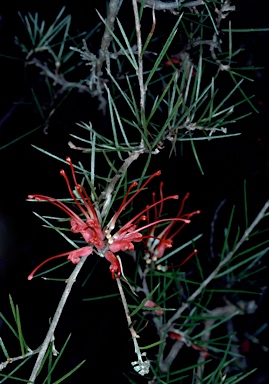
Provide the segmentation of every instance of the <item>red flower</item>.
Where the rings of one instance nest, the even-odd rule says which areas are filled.
[[[152,261],[156,261],[162,257],[166,249],[172,247],[173,243],[172,239],[180,232],[185,225],[191,222],[191,217],[196,214],[200,214],[200,210],[190,213],[186,214],[182,214],[183,209],[186,201],[189,196],[188,192],[183,199],[179,210],[176,216],[173,220],[169,219],[170,223],[157,235],[155,233],[158,223],[162,220],[157,220],[163,213],[163,206],[162,202],[166,199],[163,198],[163,181],[160,184],[160,201],[161,203],[159,209],[157,209],[156,199],[156,195],[157,194],[153,193],[153,200],[155,207],[154,212],[154,216],[152,228],[149,230],[148,235],[147,247],[148,253],[146,256],[147,259],[151,259]],[[170,233],[177,221],[181,221],[182,223],[178,229],[171,234]],[[148,212],[147,221],[150,222],[149,211]],[[196,253],[197,251],[193,252]]]
[[[77,182],[73,165],[69,156],[66,160],[71,168],[72,175],[78,197],[74,194],[64,170],[60,171],[66,182],[70,195],[80,212],[80,216],[58,199],[42,195],[31,195],[28,197],[40,201],[46,201],[55,205],[61,209],[70,217],[71,231],[74,233],[80,233],[89,246],[83,247],[74,251],[64,253],[50,258],[44,261],[29,275],[28,279],[31,280],[34,274],[39,268],[52,259],[68,255],[68,260],[75,264],[77,264],[82,256],[88,256],[94,251],[99,255],[106,258],[111,264],[110,269],[113,278],[119,278],[122,274],[120,259],[115,253],[121,251],[134,250],[134,242],[140,242],[146,237],[154,238],[153,234],[144,237],[140,232],[144,229],[153,226],[152,233],[154,233],[157,224],[166,221],[171,221],[167,228],[175,221],[183,221],[184,224],[190,221],[178,215],[176,218],[160,219],[155,215],[154,221],[145,225],[140,228],[136,228],[139,221],[147,219],[146,213],[153,207],[156,213],[158,204],[160,206],[159,213],[161,214],[164,201],[170,199],[178,199],[177,195],[170,196],[163,198],[161,186],[161,199],[157,202],[154,200],[153,204],[148,206],[141,212],[129,221],[113,234],[111,234],[115,227],[116,221],[122,212],[153,178],[160,175],[160,171],[155,173],[129,198],[130,191],[139,183],[133,182],[130,186],[119,208],[103,231],[101,225],[90,198],[84,188]],[[159,244],[159,248],[164,245],[168,246],[170,239],[166,240],[164,230],[158,240]]]
[[[164,312],[164,311],[158,308],[162,308],[160,306],[156,305],[156,303],[150,300],[147,300],[145,304],[144,303],[144,307],[153,308],[157,308],[153,311],[152,311],[155,315],[159,316],[163,316]]]
[[[174,56],[170,57],[168,61],[165,62],[166,67],[167,66],[171,66],[172,62],[174,64],[178,64],[182,62],[183,61],[179,58],[175,56],[173,57]]]
[[[154,198],[153,204],[149,205],[142,211],[129,221],[121,228],[115,234],[111,235],[111,231],[114,229],[115,225],[117,219],[121,213],[126,207],[145,187],[152,179],[152,178],[161,174],[160,170],[151,176],[132,196],[128,201],[127,198],[130,192],[133,187],[137,186],[137,182],[132,183],[127,192],[120,207],[111,220],[104,231],[108,240],[109,248],[112,252],[117,252],[120,250],[124,251],[129,250],[133,250],[134,248],[133,242],[140,242],[144,238],[150,237],[156,239],[160,242],[159,238],[154,237],[152,233],[148,236],[143,236],[140,232],[146,228],[153,226],[155,228],[158,223],[165,222],[167,221],[171,223],[175,221],[180,221],[184,223],[188,223],[191,221],[183,217],[178,217],[179,215],[175,218],[159,219],[159,216],[155,215],[154,221],[145,225],[138,229],[136,223],[142,220],[147,220],[147,216],[143,214],[148,213],[151,208],[157,210],[156,206],[160,205],[160,211],[158,212],[162,212],[163,202],[170,199],[178,199],[178,195],[174,195],[170,196],[164,198],[161,193],[161,199],[156,202]],[[166,240],[160,239],[164,242]],[[169,241],[166,242],[168,245]]]
[[[110,271],[112,275],[112,278],[115,279],[120,277],[122,272],[121,269],[121,265],[118,258],[110,251],[107,251],[105,254],[105,258],[111,263],[110,267]]]
[[[85,221],[67,206],[63,203],[57,199],[42,195],[29,195],[28,198],[33,198],[38,201],[46,201],[51,203],[57,206],[67,213],[70,217],[71,231],[74,233],[81,233],[87,244],[92,244],[98,249],[102,249],[105,245],[103,240],[104,236],[94,208],[90,199],[85,190],[81,185],[77,183],[73,165],[70,158],[68,156],[66,160],[70,165],[74,182],[75,184],[76,190],[84,206],[84,208],[74,194],[70,186],[70,184],[64,170],[61,170],[60,173],[65,179],[69,192],[72,198],[81,212],[85,217]]]
[[[68,179],[64,170],[61,170],[60,173],[64,178],[66,182],[70,195],[84,217],[84,219],[82,218],[65,204],[59,200],[54,198],[42,195],[29,195],[28,197],[37,201],[45,201],[49,202],[63,210],[70,218],[71,231],[74,233],[80,233],[83,237],[87,244],[91,245],[76,250],[51,257],[39,264],[28,277],[30,281],[33,277],[34,273],[47,262],[55,258],[69,255],[68,258],[73,264],[77,264],[82,256],[89,256],[93,251],[93,246],[98,250],[105,248],[104,235],[95,210],[91,201],[83,186],[77,183],[73,165],[71,160],[68,156],[65,160],[69,163],[79,200],[77,199],[72,190]]]
[[[170,331],[169,336],[172,340],[180,341],[186,344],[186,346],[190,347],[191,346],[194,350],[198,350],[203,357],[209,357],[209,354],[207,348],[203,347],[205,346],[195,344],[186,338],[185,334],[181,332],[177,333],[175,332],[171,332]]]
[[[68,257],[67,259],[71,261],[74,264],[78,264],[79,260],[80,262],[80,257],[84,256],[88,256],[93,252],[93,248],[89,246],[86,246],[70,252],[66,252],[49,258],[44,261],[37,266],[31,273],[28,277],[28,280],[32,280],[33,277],[36,271],[46,263],[49,261],[59,257],[62,257],[68,255]]]

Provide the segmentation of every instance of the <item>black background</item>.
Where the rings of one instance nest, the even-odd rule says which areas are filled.
[[[38,279],[28,282],[27,276],[37,263],[52,255],[68,251],[68,245],[57,234],[43,228],[31,211],[36,209],[40,214],[42,209],[26,202],[27,194],[36,193],[52,196],[66,196],[66,187],[59,174],[62,164],[32,148],[31,143],[62,158],[70,155],[75,161],[82,160],[85,166],[89,163],[89,157],[70,150],[68,146],[69,134],[76,131],[75,122],[80,121],[90,121],[104,130],[109,129],[108,121],[97,111],[98,103],[89,97],[75,94],[51,121],[47,133],[40,129],[0,151],[1,168],[0,201],[0,288],[0,310],[9,318],[8,293],[19,306],[28,344],[33,348],[37,347],[43,340],[49,319],[53,314],[63,288],[62,283],[48,282]],[[240,58],[242,66],[264,67],[251,73],[255,82],[247,84],[247,93],[256,95],[253,102],[259,112],[231,127],[230,132],[242,132],[241,136],[199,144],[197,148],[205,175],[201,175],[189,145],[184,145],[184,156],[173,156],[168,160],[169,146],[153,161],[151,171],[162,168],[167,193],[178,193],[182,196],[189,190],[191,197],[188,207],[193,210],[202,209],[202,214],[195,221],[191,229],[194,234],[200,233],[202,228],[205,234],[200,247],[208,253],[210,224],[215,211],[222,200],[226,199],[225,208],[221,216],[219,225],[226,223],[231,208],[235,203],[237,207],[236,219],[240,222],[243,212],[243,184],[246,179],[248,193],[250,217],[254,218],[268,197],[269,169],[269,136],[268,131],[269,101],[268,94],[269,76],[266,52],[268,45],[269,31],[250,34],[239,34],[235,36],[234,44],[245,49]],[[100,382],[115,380],[119,383],[129,382],[121,373],[130,371],[130,360],[135,360],[121,305],[117,299],[95,302],[83,302],[82,299],[116,292],[116,287],[110,276],[106,260],[100,260],[90,280],[82,289],[78,283],[70,296],[57,331],[56,345],[62,345],[68,334],[73,333],[64,358],[68,369],[86,358],[86,363],[70,382],[80,383],[86,376],[90,380],[98,377]],[[38,79],[37,73],[25,76],[24,57],[14,42],[14,36],[23,36],[25,32],[17,13],[39,12],[41,19],[52,20],[64,4],[67,14],[72,14],[74,29],[89,30],[99,21],[95,8],[105,15],[105,2],[83,1],[11,1],[0,4],[0,85],[0,147],[40,125],[38,116],[31,103],[31,87]],[[233,28],[269,28],[269,8],[265,1],[235,1],[237,10],[233,18]],[[259,366],[257,376],[249,381],[268,380],[268,368],[264,363],[269,356],[254,344],[248,356],[249,367]],[[18,354],[18,347],[3,323],[1,333],[11,356]],[[256,329],[269,319],[261,308],[251,326]],[[120,13],[128,21],[129,4],[125,4]],[[91,269],[97,260],[89,260],[86,265]],[[261,277],[266,287],[268,274]],[[93,41],[92,50],[98,46],[98,42]],[[262,342],[268,345],[268,334]],[[267,301],[265,293],[261,306]],[[73,266],[67,266],[67,274]],[[87,275],[82,271],[81,279]]]

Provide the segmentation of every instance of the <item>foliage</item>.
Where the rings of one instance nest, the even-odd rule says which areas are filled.
[[[94,253],[109,260],[112,277],[116,281],[134,346],[136,360],[130,363],[130,372],[125,372],[130,383],[137,383],[142,375],[146,383],[238,383],[250,374],[241,353],[234,318],[254,314],[257,308],[256,298],[262,294],[262,288],[258,283],[248,284],[249,277],[255,281],[262,260],[269,248],[264,236],[267,230],[268,201],[249,226],[246,191],[244,198],[246,228],[239,228],[234,219],[234,208],[225,227],[221,252],[201,255],[199,251],[200,234],[191,236],[181,245],[172,244],[178,233],[191,225],[199,211],[186,213],[184,207],[188,195],[179,203],[171,201],[177,212],[172,218],[166,214],[167,200],[177,200],[178,196],[164,196],[162,181],[158,192],[146,204],[139,207],[136,199],[152,187],[149,183],[158,173],[148,177],[149,169],[166,144],[170,142],[170,156],[177,151],[182,142],[189,141],[199,168],[203,171],[196,147],[196,141],[208,141],[240,134],[236,131],[227,134],[228,125],[250,115],[239,111],[243,103],[256,110],[243,87],[243,81],[251,81],[244,68],[237,68],[235,61],[241,50],[233,50],[233,27],[226,21],[235,8],[229,1],[154,2],[150,0],[132,1],[134,20],[131,31],[125,24],[120,11],[122,1],[110,0],[106,19],[99,14],[101,22],[90,32],[70,36],[71,17],[62,9],[48,28],[37,14],[19,15],[28,32],[28,41],[15,40],[24,53],[27,66],[38,69],[40,78],[46,85],[48,98],[44,103],[33,90],[33,99],[45,129],[49,126],[51,117],[70,92],[85,93],[98,100],[99,110],[110,121],[111,131],[105,132],[87,122],[79,122],[69,148],[90,155],[90,169],[84,168],[83,163],[73,164],[69,158],[65,161],[41,148],[42,152],[70,165],[75,186],[74,191],[63,169],[60,174],[66,179],[70,197],[62,199],[32,194],[29,199],[48,202],[63,210],[71,220],[71,229],[65,227],[66,217],[38,216],[46,226],[55,230],[75,249],[58,257],[66,256],[76,266],[67,281],[63,294],[42,345],[32,351],[26,342],[18,308],[9,298],[13,319],[0,315],[18,341],[20,351],[18,357],[11,357],[2,339],[1,347],[6,360],[1,365],[2,370],[12,370],[2,374],[3,382],[8,379],[31,383],[39,376],[43,383],[60,383],[74,373],[85,361],[79,363],[60,378],[55,377],[55,368],[68,345],[69,337],[58,353],[54,347],[54,337],[60,316],[73,285],[88,256]],[[61,278],[61,264],[41,272],[42,276],[49,280]],[[90,52],[89,41],[102,28],[103,33],[99,52]],[[28,380],[20,378],[20,368],[32,361],[38,356]],[[173,24],[169,30],[166,23],[164,33],[158,34],[158,22],[166,18]],[[132,272],[124,273],[124,252],[133,262]],[[144,162],[139,176],[130,176],[138,159]],[[143,338],[140,347],[138,337],[149,330],[149,336]],[[84,300],[103,299],[113,294]],[[107,164],[100,171],[98,166],[100,162]],[[211,221],[214,228],[216,218]]]

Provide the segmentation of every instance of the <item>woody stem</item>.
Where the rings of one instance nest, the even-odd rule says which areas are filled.
[[[168,331],[172,325],[174,321],[176,321],[180,316],[194,301],[203,291],[206,286],[214,279],[215,279],[220,270],[229,262],[230,262],[234,255],[244,242],[248,240],[249,236],[255,228],[265,215],[267,210],[269,209],[269,200],[267,200],[263,207],[257,216],[249,227],[248,227],[243,235],[234,248],[221,260],[217,266],[209,275],[189,297],[178,309],[174,314],[167,322],[165,326],[163,327],[164,333]]]
[[[61,315],[64,307],[73,285],[76,280],[78,274],[87,258],[86,257],[82,257],[79,262],[74,269],[67,281],[66,286],[55,313],[46,336],[43,342],[29,380],[29,384],[34,383],[46,352],[50,343],[53,339],[53,336]]]
[[[98,201],[99,204],[102,199],[105,199],[101,214],[101,217],[104,218],[107,213],[108,212],[110,203],[112,198],[112,194],[114,190],[117,183],[124,174],[133,161],[137,160],[140,155],[141,154],[145,152],[145,148],[143,143],[142,142],[140,146],[141,148],[137,150],[133,150],[132,152],[119,169],[118,173],[113,177],[106,188],[106,189],[101,195]]]
[[[116,280],[121,298],[123,305],[129,329],[131,334],[134,345],[135,352],[137,356],[139,361],[143,362],[142,356],[140,350],[137,340],[139,337],[133,327],[131,317],[128,308],[128,306],[124,292],[122,286],[120,278],[116,279]]]

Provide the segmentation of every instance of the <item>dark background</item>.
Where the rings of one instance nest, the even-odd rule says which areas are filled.
[[[76,121],[89,121],[105,130],[110,128],[107,121],[97,110],[99,104],[89,96],[74,94],[52,119],[46,133],[41,129],[0,150],[1,177],[0,198],[0,308],[6,317],[10,318],[8,294],[12,295],[14,302],[19,305],[28,344],[34,349],[41,343],[45,335],[49,319],[53,314],[63,288],[62,283],[48,282],[38,279],[28,282],[27,276],[37,263],[52,255],[68,251],[68,245],[54,232],[44,229],[31,211],[36,209],[40,214],[42,209],[26,201],[27,194],[38,193],[50,196],[66,196],[66,187],[59,173],[61,164],[33,148],[31,143],[62,158],[70,155],[75,161],[82,159],[85,166],[89,163],[88,155],[82,155],[70,150],[67,144],[70,133],[76,133]],[[205,175],[200,173],[189,145],[184,143],[183,155],[168,157],[169,146],[153,161],[152,170],[162,169],[167,192],[184,194],[190,190],[191,198],[188,206],[191,210],[202,209],[202,215],[194,222],[192,230],[195,235],[203,228],[205,235],[200,246],[204,252],[209,252],[209,234],[212,218],[220,202],[226,199],[225,207],[220,217],[219,225],[226,223],[231,207],[235,204],[237,208],[236,217],[239,223],[243,214],[243,184],[246,179],[248,193],[250,218],[254,218],[268,197],[269,171],[269,135],[268,131],[269,103],[268,89],[269,83],[268,61],[265,53],[268,46],[269,33],[259,32],[234,35],[234,45],[245,49],[240,58],[242,66],[264,67],[251,73],[255,82],[247,84],[247,93],[256,95],[253,102],[259,112],[229,128],[229,133],[242,132],[241,136],[199,144],[197,148]],[[83,302],[82,299],[116,292],[116,287],[110,276],[107,263],[102,259],[88,283],[83,287],[78,283],[71,294],[57,330],[56,344],[62,345],[68,334],[73,333],[64,357],[68,369],[86,358],[86,363],[70,382],[81,382],[86,374],[89,378],[98,376],[101,383],[111,379],[121,383],[129,382],[121,373],[130,371],[130,359],[134,360],[133,351],[120,302],[116,299],[97,302]],[[99,21],[94,8],[105,14],[105,2],[65,1],[50,2],[46,1],[10,1],[1,3],[0,10],[0,148],[40,125],[39,116],[32,103],[31,88],[34,84],[42,95],[42,85],[38,88],[38,74],[25,71],[24,56],[14,42],[14,36],[23,36],[25,32],[17,13],[38,12],[41,19],[52,20],[64,4],[67,14],[72,14],[74,29],[89,30]],[[269,8],[265,1],[234,1],[237,9],[232,18],[234,28],[269,28]],[[258,374],[248,383],[268,382],[268,367],[264,364],[268,359],[268,353],[264,353],[258,345],[252,345],[247,357],[250,368],[259,366]],[[11,357],[18,354],[18,346],[3,323],[0,330]],[[264,310],[260,309],[251,325],[257,328],[269,319]],[[265,287],[268,282],[268,272],[261,277]],[[94,267],[96,260],[87,260],[88,268]],[[265,292],[260,308],[268,301],[268,296]],[[268,346],[269,337],[267,333],[262,343]],[[73,266],[68,265],[66,269],[67,276]],[[123,13],[128,9],[123,8],[122,13],[127,20],[129,16]],[[82,271],[81,281],[88,275]],[[93,41],[93,48],[99,44]]]

